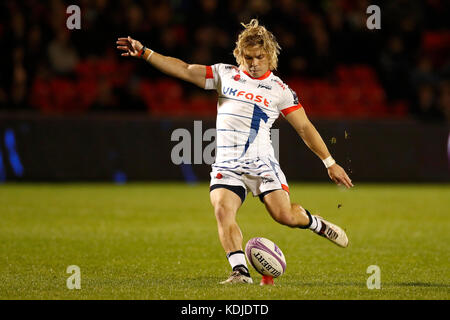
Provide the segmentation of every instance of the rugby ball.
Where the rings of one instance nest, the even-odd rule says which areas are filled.
[[[246,245],[245,250],[246,256],[250,264],[254,267],[256,271],[263,275],[270,276],[276,278],[280,276],[285,272],[286,266],[286,261],[284,255],[278,246],[272,241],[268,239],[260,237],[256,237],[249,240]]]

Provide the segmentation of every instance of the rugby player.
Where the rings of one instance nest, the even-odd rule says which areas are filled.
[[[215,162],[212,166],[210,188],[210,199],[213,206],[218,228],[219,239],[232,269],[231,275],[223,283],[252,283],[243,250],[243,237],[236,220],[236,215],[250,190],[254,196],[259,197],[274,220],[283,225],[293,228],[310,229],[315,233],[328,239],[337,245],[344,248],[348,246],[348,239],[344,230],[317,215],[313,215],[299,204],[290,202],[288,183],[275,156],[270,136],[270,128],[281,113],[295,129],[308,147],[323,161],[329,176],[336,184],[351,188],[353,184],[343,168],[336,163],[320,135],[308,118],[294,91],[272,72],[277,66],[280,47],[273,34],[260,24],[255,18],[247,24],[242,24],[245,28],[239,35],[233,53],[238,66],[219,63],[211,66],[186,63],[176,58],[165,56],[154,51],[128,36],[117,40],[117,49],[124,51],[121,55],[142,58],[163,73],[192,83],[207,90],[216,90],[218,95],[216,127],[217,133],[217,149]]]

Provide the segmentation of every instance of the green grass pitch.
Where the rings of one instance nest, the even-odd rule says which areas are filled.
[[[273,240],[283,251],[287,260],[287,272],[275,281],[274,287],[259,287],[260,275],[250,269],[255,284],[226,286],[218,284],[229,275],[230,268],[219,242],[207,184],[190,186],[182,183],[78,184],[4,184],[0,186],[0,299],[162,299],[217,300],[257,299],[278,300],[328,299],[450,299],[450,185],[417,185],[358,184],[351,190],[344,190],[330,183],[320,184],[291,183],[291,199],[346,229],[350,240],[349,248],[343,249],[307,230],[293,229],[278,224],[272,220],[258,199],[249,196],[237,216],[244,235],[244,243],[252,237],[261,236]],[[81,290],[69,290],[65,283],[70,274],[65,272],[69,265],[78,265],[81,271]],[[381,289],[367,289],[367,279],[372,275],[366,272],[370,265],[380,266]]]

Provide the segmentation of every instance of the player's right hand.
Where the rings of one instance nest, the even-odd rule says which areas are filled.
[[[138,56],[138,55],[141,49],[142,51],[143,45],[138,41],[133,39],[129,36],[126,38],[120,38],[116,41],[117,47],[118,50],[126,51],[120,55],[122,56],[130,56],[134,57]]]
[[[347,188],[349,188],[353,187],[352,181],[351,180],[348,176],[344,169],[342,167],[335,163],[335,164],[329,167],[328,170],[329,177],[338,185],[343,185]]]

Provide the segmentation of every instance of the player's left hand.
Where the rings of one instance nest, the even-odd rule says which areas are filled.
[[[337,164],[334,164],[328,168],[328,174],[331,179],[332,180],[338,185],[343,185],[348,188],[354,187],[353,186],[351,180],[343,168]]]
[[[118,39],[116,42],[118,50],[126,51],[120,55],[123,56],[128,56],[137,57],[140,51],[144,46],[138,41],[129,36],[126,38],[123,37]]]

